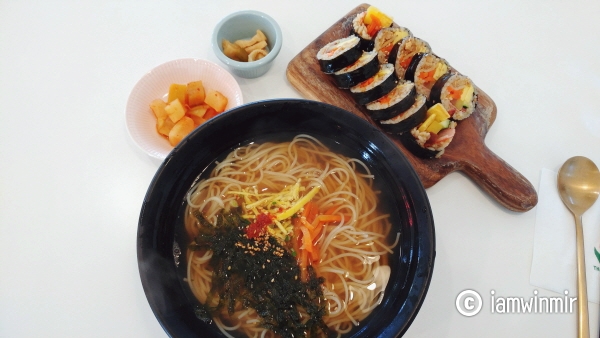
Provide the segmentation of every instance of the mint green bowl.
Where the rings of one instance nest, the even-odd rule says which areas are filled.
[[[258,11],[250,10],[246,10],[232,13],[221,20],[216,26],[213,32],[212,39],[212,47],[214,52],[218,59],[228,67],[234,75],[245,78],[255,78],[263,75],[270,69],[282,46],[282,33],[280,28],[276,21],[266,14]],[[222,40],[226,39],[233,43],[235,41],[241,39],[250,39],[255,35],[258,28],[267,36],[268,50],[268,54],[264,57],[256,61],[248,62],[241,62],[231,59],[224,54],[222,48]]]

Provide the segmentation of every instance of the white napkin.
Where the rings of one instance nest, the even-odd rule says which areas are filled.
[[[530,281],[532,285],[559,293],[563,296],[566,289],[570,297],[577,297],[575,218],[563,203],[558,193],[556,172],[546,168],[542,169],[538,194],[533,253]],[[588,298],[590,302],[599,303],[600,299],[600,201],[597,201],[583,216],[583,227]]]

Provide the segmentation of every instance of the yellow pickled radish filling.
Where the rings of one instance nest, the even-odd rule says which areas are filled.
[[[427,116],[434,115],[436,116],[436,121],[440,122],[450,118],[450,115],[441,103],[437,103],[428,109],[426,114]]]
[[[435,115],[431,115],[426,118],[426,120],[419,126],[418,130],[421,132],[427,131],[427,129],[431,123],[435,120]]]
[[[467,85],[463,90],[460,98],[456,101],[455,106],[458,109],[465,109],[469,107],[470,106],[473,99],[474,91],[474,87],[470,85]]]
[[[393,19],[382,12],[377,8],[373,6],[370,6],[367,10],[363,22],[368,25],[372,23],[373,19],[374,18],[376,18],[380,23],[382,28],[383,27],[388,27],[392,25]]]
[[[426,114],[427,118],[418,128],[419,132],[423,132],[425,131],[436,134],[443,129],[447,128],[449,126],[449,122],[450,114],[446,110],[440,102],[428,109]]]
[[[401,31],[395,31],[393,39],[391,43],[392,47],[394,45],[407,36],[408,36],[408,32],[403,30]]]
[[[445,62],[438,62],[436,66],[435,72],[433,76],[434,80],[436,80],[436,81],[442,76],[448,72],[448,68]]]

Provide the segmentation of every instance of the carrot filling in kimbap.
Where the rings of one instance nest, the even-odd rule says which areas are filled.
[[[391,26],[393,22],[392,18],[388,16],[375,7],[371,5],[366,11],[358,14],[353,21],[353,26],[355,33],[359,35],[361,38],[371,40],[382,28],[386,28]]]
[[[382,24],[378,17],[374,17],[369,21],[371,21],[369,25],[368,23],[366,26],[367,30],[367,34],[371,37],[372,37],[382,28]]]
[[[475,91],[475,88],[472,82],[468,77],[459,74],[455,74],[447,81],[441,92],[440,99],[441,103],[447,110],[454,120],[461,120],[470,116],[475,108],[477,95]]]

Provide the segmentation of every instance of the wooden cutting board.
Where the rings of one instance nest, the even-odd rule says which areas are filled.
[[[496,105],[487,94],[479,88],[478,106],[472,116],[458,123],[455,137],[440,159],[422,159],[415,156],[407,150],[395,136],[388,134],[410,161],[426,188],[432,186],[451,172],[462,171],[502,205],[511,210],[521,212],[529,210],[537,204],[537,194],[530,182],[512,167],[490,150],[484,143],[484,139],[497,114]],[[338,106],[359,116],[378,126],[368,115],[364,107],[356,104],[349,91],[337,87],[332,77],[321,72],[316,56],[317,52],[327,43],[349,35],[352,29],[352,20],[355,15],[367,9],[370,4],[362,4],[340,19],[293,58],[288,65],[286,73],[289,82],[307,99],[319,101]]]

